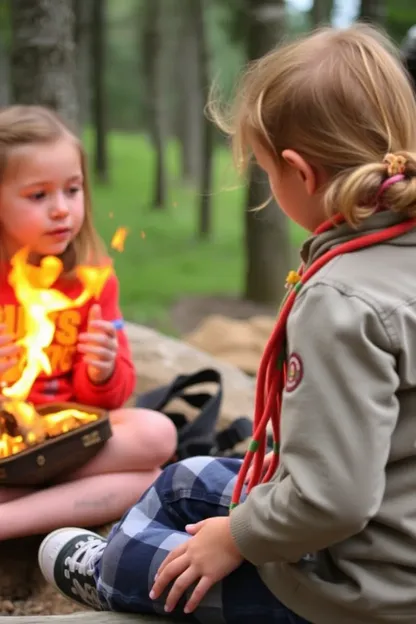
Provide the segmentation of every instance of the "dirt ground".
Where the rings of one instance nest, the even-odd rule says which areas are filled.
[[[27,615],[39,615],[68,614],[77,611],[83,611],[87,609],[79,607],[74,603],[66,599],[46,584],[37,565],[37,552],[41,539],[40,537],[2,542],[0,549],[1,562],[0,569],[0,615],[10,616]]]
[[[68,600],[50,587],[46,586],[43,582],[41,586],[33,585],[33,596],[25,599],[0,599],[0,616],[6,616],[59,615],[64,615],[79,612],[85,612],[86,609]]]

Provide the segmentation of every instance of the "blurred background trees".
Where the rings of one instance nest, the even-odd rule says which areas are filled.
[[[306,234],[288,222],[273,201],[261,212],[250,211],[270,197],[266,176],[253,164],[244,180],[235,178],[226,139],[203,114],[210,86],[215,79],[225,101],[231,96],[241,68],[276,45],[283,37],[327,23],[343,26],[358,18],[383,25],[399,44],[416,20],[415,0],[26,0],[0,0],[0,105],[16,102],[45,104],[58,110],[84,136],[92,162],[97,227],[108,243],[115,228],[122,225],[131,230],[124,255],[117,257],[127,318],[161,324],[167,309],[181,296],[228,296],[275,308],[283,293],[285,276],[296,260],[296,250]]]

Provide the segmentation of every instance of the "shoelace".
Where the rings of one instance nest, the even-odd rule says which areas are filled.
[[[81,541],[76,544],[76,551],[72,556],[65,559],[65,563],[68,567],[70,572],[77,572],[82,575],[86,575],[91,576],[94,571],[94,564],[96,559],[103,551],[106,546],[106,542],[96,538],[91,538],[86,541]]]
[[[248,493],[256,484],[269,482],[279,465],[280,441],[280,423],[282,399],[287,375],[286,328],[287,320],[292,309],[297,295],[305,283],[326,264],[335,257],[369,247],[400,236],[416,227],[416,219],[412,218],[378,232],[363,235],[352,239],[330,250],[321,256],[307,268],[301,266],[298,272],[290,272],[288,283],[290,288],[281,308],[277,322],[264,351],[258,373],[257,380],[253,434],[235,485],[230,506],[230,511],[239,504],[248,471],[253,463],[253,470],[247,489]],[[266,445],[266,428],[270,421],[273,432],[273,459],[263,478],[263,470]],[[315,235],[330,229],[343,218],[339,216],[332,220],[327,221],[316,230]]]

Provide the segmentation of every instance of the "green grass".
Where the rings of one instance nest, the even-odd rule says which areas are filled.
[[[215,157],[213,196],[213,236],[209,242],[197,241],[197,207],[195,193],[178,185],[178,154],[174,145],[169,145],[168,156],[170,178],[168,208],[164,211],[152,210],[150,206],[153,183],[153,152],[145,136],[111,133],[109,140],[110,168],[110,183],[106,185],[93,184],[94,215],[97,229],[108,245],[117,226],[126,226],[130,231],[123,254],[110,250],[120,282],[123,313],[126,319],[142,323],[151,323],[169,331],[169,309],[176,299],[186,295],[237,294],[242,291],[243,267],[243,189],[236,179],[227,150],[218,150]],[[295,245],[302,241],[302,233],[294,228],[291,233]],[[90,136],[85,139],[88,147]]]

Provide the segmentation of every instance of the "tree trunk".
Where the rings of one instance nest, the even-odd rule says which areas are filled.
[[[100,182],[104,183],[108,182],[108,169],[107,136],[105,108],[106,99],[105,94],[105,28],[106,0],[92,0],[92,21],[91,44],[92,70],[91,74],[92,92],[92,121],[95,133],[94,171],[97,178]]]
[[[203,126],[201,122],[201,112],[205,103],[201,85],[202,81],[200,63],[200,45],[197,34],[197,26],[195,22],[196,11],[194,6],[195,0],[184,0],[188,4],[182,14],[182,31],[180,57],[177,67],[178,73],[178,78],[182,95],[179,114],[182,115],[181,135],[182,159],[182,177],[184,182],[199,186],[201,181],[202,159]]]
[[[249,211],[265,202],[271,195],[267,175],[254,164],[250,168],[245,224],[246,244],[246,270],[245,293],[246,298],[260,303],[275,305],[283,297],[286,276],[290,266],[290,243],[288,237],[287,219],[273,200],[259,212]],[[274,5],[258,0],[249,0],[247,32],[247,50],[249,60],[255,60],[271,49],[284,33],[285,17],[285,0],[278,0]],[[273,10],[269,10],[272,5]]]
[[[333,10],[334,0],[314,0],[311,10],[311,17],[313,26],[315,27],[321,24],[328,24],[331,22],[331,18]]]
[[[212,228],[211,188],[213,161],[213,146],[214,140],[213,125],[208,119],[204,113],[204,106],[201,107],[201,120],[202,132],[200,185],[199,224],[199,239],[205,239],[209,238]],[[206,30],[204,20],[205,0],[194,0],[194,14],[195,33],[198,44],[198,60],[200,79],[200,87],[201,93],[205,95],[205,101],[207,100],[209,92],[210,80],[210,66]]]
[[[14,101],[21,104],[37,104],[46,106],[56,110],[76,131],[78,127],[78,103],[76,86],[73,0],[13,0],[11,3],[12,33],[11,78]]]
[[[91,90],[90,86],[91,66],[91,38],[90,36],[92,28],[92,5],[90,0],[74,0],[74,13],[75,17],[74,30],[74,35],[76,50],[76,77],[79,107],[79,124],[81,129],[90,122],[91,116]]]
[[[147,87],[147,116],[150,132],[150,136],[155,154],[155,171],[152,207],[156,209],[164,209],[167,205],[167,168],[162,117],[163,97],[161,74],[161,59],[163,40],[161,36],[162,16],[162,5],[160,0],[153,0],[144,4],[140,15],[140,24],[143,29],[142,46],[143,65]]]
[[[9,105],[11,100],[10,77],[10,8],[8,2],[5,0],[0,0],[0,72],[0,107],[4,107]]]
[[[187,129],[188,121],[184,112],[187,106],[186,77],[188,60],[187,57],[187,47],[184,32],[185,27],[184,20],[188,19],[181,13],[175,44],[175,56],[178,60],[173,69],[175,80],[177,87],[176,99],[174,103],[173,120],[173,134],[180,144],[181,155],[179,173],[182,182],[186,182],[192,179],[191,162],[191,157],[188,155],[191,150],[186,149],[187,134]]]
[[[386,20],[386,4],[385,0],[361,0],[361,6],[359,18],[362,20],[368,21],[380,25],[384,25]]]

